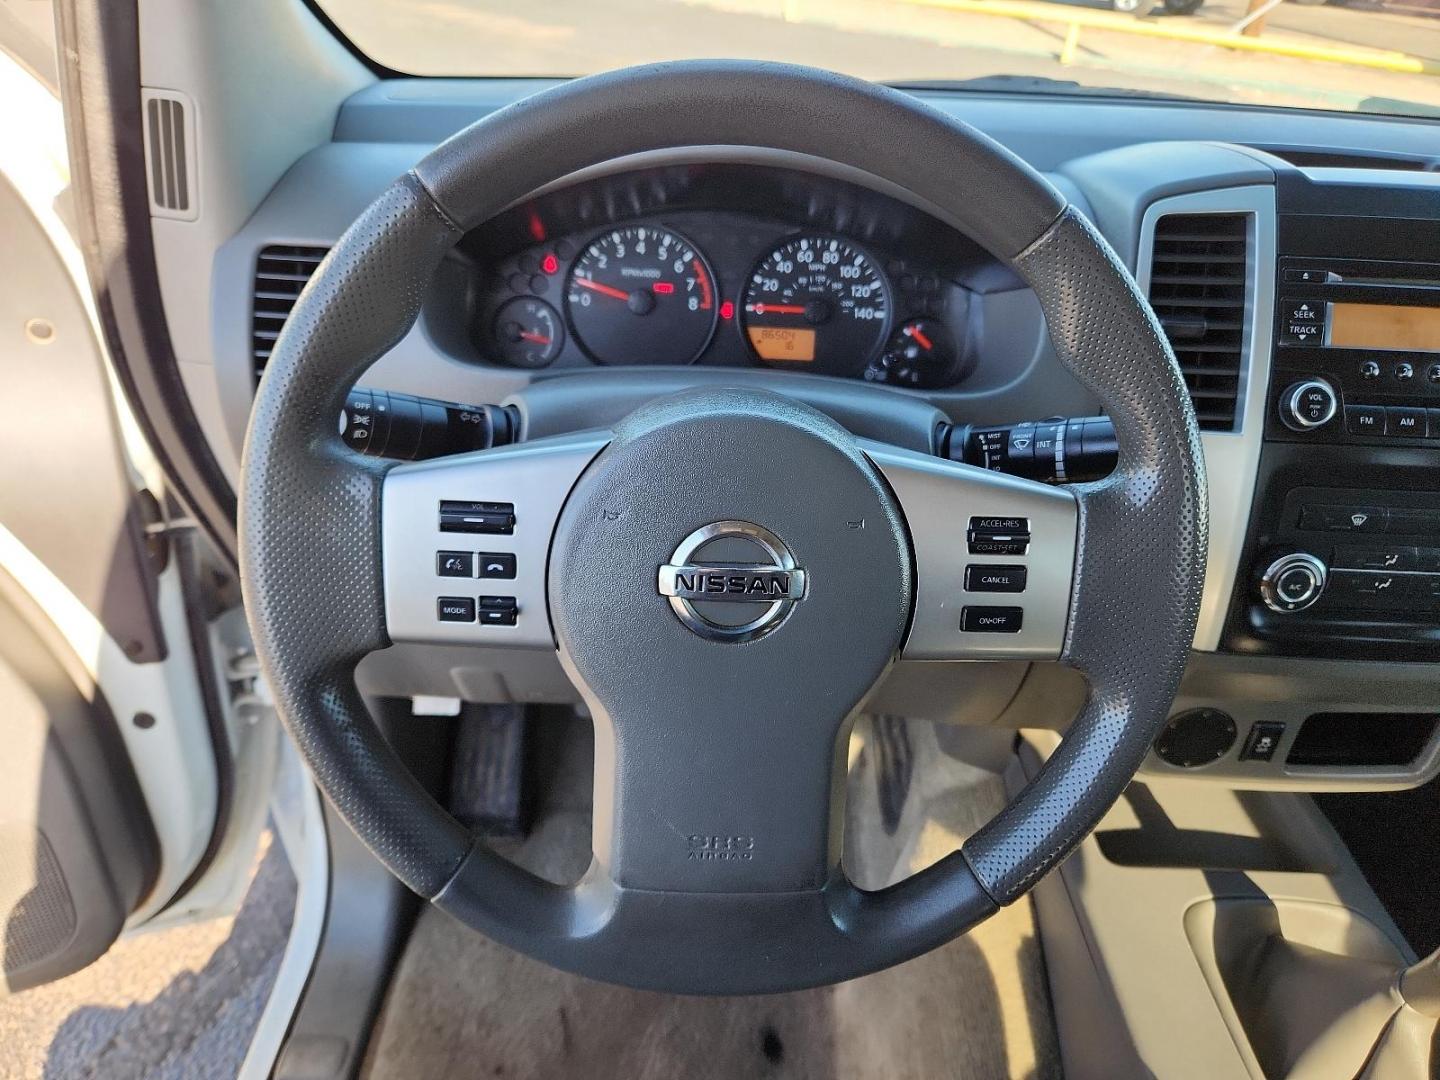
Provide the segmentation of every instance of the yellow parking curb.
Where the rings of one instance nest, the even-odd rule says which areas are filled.
[[[1079,41],[1080,28],[1090,28],[1139,36],[1184,41],[1243,51],[1359,66],[1409,74],[1440,75],[1440,64],[1400,52],[1308,44],[1300,42],[1248,37],[1232,32],[1141,20],[1129,15],[1015,0],[898,0],[911,5],[999,17],[1067,24],[1067,33],[1059,56],[1062,63],[1072,63]]]

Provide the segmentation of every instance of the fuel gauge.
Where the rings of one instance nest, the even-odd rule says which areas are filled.
[[[891,338],[881,356],[871,363],[863,375],[866,380],[919,389],[935,388],[952,384],[964,373],[952,334],[943,323],[936,319],[922,318],[906,321]]]
[[[533,369],[546,367],[558,357],[564,344],[564,330],[560,317],[554,308],[544,301],[530,297],[516,297],[505,303],[496,314],[493,329],[493,341],[500,360],[510,366]]]

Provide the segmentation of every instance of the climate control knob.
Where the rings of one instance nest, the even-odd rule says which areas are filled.
[[[1320,427],[1330,422],[1338,411],[1339,399],[1332,385],[1323,379],[1313,378],[1291,384],[1280,397],[1280,416],[1283,423],[1292,430],[1306,432]]]
[[[1295,552],[1280,557],[1273,561],[1260,577],[1261,596],[1266,606],[1277,613],[1288,614],[1306,610],[1321,597],[1327,583],[1328,567],[1316,556],[1303,552]]]

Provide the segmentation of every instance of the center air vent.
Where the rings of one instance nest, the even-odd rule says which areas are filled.
[[[1166,215],[1156,222],[1149,299],[1178,358],[1202,431],[1233,431],[1235,427],[1246,313],[1247,217],[1243,214]]]
[[[300,293],[327,253],[328,248],[304,246],[268,246],[260,251],[256,263],[252,315],[252,353],[255,377],[258,381],[270,356],[274,344]]]

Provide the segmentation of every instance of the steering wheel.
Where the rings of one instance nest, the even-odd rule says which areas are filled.
[[[1206,495],[1197,425],[1175,359],[1131,276],[1083,216],[1037,173],[984,135],[904,94],[818,70],[772,64],[703,61],[656,65],[577,80],[503,108],[442,144],[374,201],[339,241],[297,302],[260,383],[245,447],[241,501],[241,566],[248,619],[281,716],[325,793],[351,827],[402,882],[478,931],[554,966],[607,981],[676,992],[751,994],[835,982],[894,964],[942,944],[1023,895],[1092,829],[1133,775],[1173,699],[1194,630],[1205,564]],[[586,168],[644,151],[724,145],[768,148],[851,167],[901,189],[1012,265],[1039,297],[1059,360],[1102,401],[1118,432],[1119,466],[1106,481],[1060,489],[861,439],[799,402],[755,389],[694,390],[648,403],[612,428],[398,467],[343,447],[334,424],[350,386],[412,326],[437,265],[463,234],[538,189]],[[366,654],[406,639],[554,650],[590,708],[596,730],[593,864],[578,885],[540,881],[487,849],[425,793],[375,729],[353,680]],[[1086,675],[1088,702],[1032,783],[957,852],[893,887],[869,893],[849,883],[840,864],[844,750],[851,723],[896,658],[1060,660]],[[457,546],[457,529],[497,530],[517,559],[513,608],[436,611],[442,593],[467,590],[436,576],[436,551]],[[1008,613],[962,612],[968,530],[1028,530],[1027,584]]]

